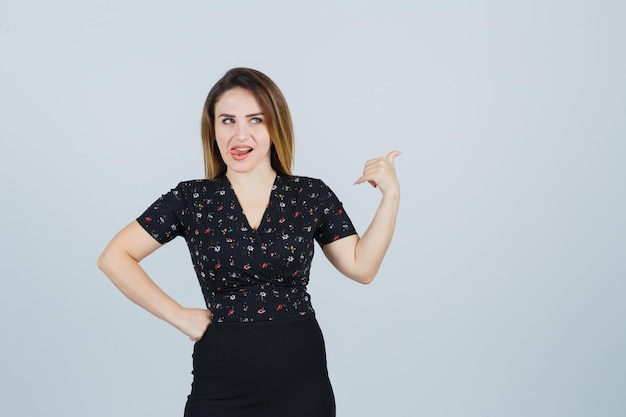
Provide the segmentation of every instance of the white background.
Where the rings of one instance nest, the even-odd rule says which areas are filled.
[[[191,380],[191,341],[125,299],[95,267],[96,258],[113,234],[179,181],[203,176],[199,130],[201,109],[209,88],[232,66],[259,68],[277,82],[289,101],[296,129],[296,174],[323,178],[338,194],[358,229],[364,232],[379,200],[377,191],[366,185],[352,186],[366,160],[399,148],[405,153],[396,160],[403,193],[396,237],[376,281],[363,287],[340,276],[317,251],[310,290],[325,335],[339,416],[470,416],[626,416],[626,141],[626,4],[622,1],[314,1],[4,1],[0,1],[0,151],[1,197],[0,330],[0,416],[181,416]],[[144,263],[155,280],[183,305],[202,306],[202,298],[182,238],[167,245]]]

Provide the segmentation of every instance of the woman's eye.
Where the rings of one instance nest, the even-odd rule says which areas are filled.
[[[251,123],[256,124],[262,123],[263,122],[262,118],[256,117],[255,117],[251,119]]]
[[[230,124],[234,123],[234,119],[230,118],[225,118],[221,121],[225,124]]]

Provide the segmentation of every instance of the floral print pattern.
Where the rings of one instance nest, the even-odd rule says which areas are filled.
[[[314,312],[307,289],[311,264],[314,252],[314,240],[323,245],[356,233],[351,221],[336,196],[321,180],[305,177],[276,175],[269,202],[260,224],[256,230],[250,227],[232,187],[226,176],[222,175],[212,180],[196,180],[183,182],[160,198],[137,219],[141,226],[159,242],[163,244],[178,236],[183,236],[186,240],[207,307],[217,322],[266,320],[302,316]]]

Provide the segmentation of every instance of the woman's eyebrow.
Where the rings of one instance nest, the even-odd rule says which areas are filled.
[[[263,112],[256,112],[258,113],[247,114],[245,117],[247,118],[256,116],[263,115]],[[217,116],[220,117],[224,117],[231,118],[235,118],[235,116],[230,114],[223,113]]]

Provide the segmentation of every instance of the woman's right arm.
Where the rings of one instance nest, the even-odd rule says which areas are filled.
[[[129,299],[151,313],[174,326],[189,337],[194,342],[200,340],[211,322],[211,314],[209,310],[182,307],[157,286],[139,264],[142,259],[149,255],[161,246],[150,234],[145,231],[136,220],[125,227],[112,239],[98,259],[97,265],[111,280],[116,287]]]

